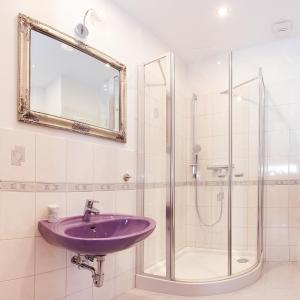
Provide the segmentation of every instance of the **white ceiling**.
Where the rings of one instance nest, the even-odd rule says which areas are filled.
[[[276,35],[272,32],[272,23],[288,19],[293,21],[293,30],[287,36],[300,36],[300,0],[189,0],[111,0],[129,14],[135,18],[169,46],[171,50],[187,61],[191,62],[197,58],[202,58],[227,51],[231,49],[243,48],[278,39],[285,37]],[[230,9],[229,15],[225,18],[218,17],[216,13],[217,8],[224,5]]]

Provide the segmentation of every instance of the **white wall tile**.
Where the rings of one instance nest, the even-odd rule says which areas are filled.
[[[289,207],[300,207],[300,185],[290,185],[288,188],[288,195],[289,203]]]
[[[60,269],[62,270],[58,270],[37,275],[35,278],[35,300],[50,300],[59,299],[65,296],[66,294],[66,269]]]
[[[136,191],[134,190],[129,190],[127,191],[117,191],[116,208],[116,212],[118,213],[134,215],[136,214]]]
[[[35,135],[27,132],[22,132],[11,130],[4,129],[0,129],[0,176],[1,180],[35,181]]]
[[[300,246],[300,227],[290,227],[289,230],[289,245],[298,246]]]
[[[267,157],[266,160],[265,179],[273,180],[288,179],[289,177],[289,156],[275,157],[271,156],[273,157]]]
[[[118,254],[108,254],[110,255],[106,255],[105,260],[104,266],[105,282],[109,281],[110,280],[116,276],[116,272],[120,270],[117,270],[116,267],[116,255]]]
[[[116,282],[115,279],[110,279],[112,280],[105,279],[103,287],[99,288],[95,287],[93,287],[93,300],[109,300],[113,298],[115,293],[114,289],[115,289]]]
[[[289,154],[292,155],[296,155],[300,154],[300,129],[295,129],[297,130],[291,130],[290,133],[290,145]]]
[[[116,271],[118,274],[126,272],[128,272],[133,269],[134,269],[135,265],[135,257],[136,249],[135,247],[117,253],[116,256]]]
[[[116,203],[117,193],[114,191],[96,191],[98,192],[94,192],[94,199],[100,202],[96,204],[97,207],[100,211],[100,213],[112,213],[116,211]]]
[[[79,269],[75,266],[72,266],[67,268],[67,295],[72,294],[80,291],[87,288],[92,287],[92,278],[90,273],[86,270]]]
[[[93,295],[92,290],[93,292],[92,288],[90,288],[78,292],[71,295],[68,295],[66,298],[66,300],[93,300]],[[100,297],[99,300],[101,299]]]
[[[112,147],[104,147],[101,145],[95,145],[94,150],[95,164],[94,162],[95,173],[94,178],[94,182],[99,183],[110,183],[117,182],[117,168],[116,149]]]
[[[292,208],[289,208],[289,226],[292,227],[300,227],[300,208],[296,207]]]
[[[130,272],[128,272],[121,274],[115,278],[115,286],[114,284],[115,292],[115,296],[117,296],[125,292],[126,291],[131,289],[134,288],[135,284],[135,276],[134,274]]]
[[[298,103],[291,103],[289,106],[289,119],[290,129],[299,129],[300,127],[299,112],[300,114],[300,104]]]
[[[293,262],[293,261],[295,262],[299,262],[300,260],[300,246],[290,246],[290,255],[289,260]]]
[[[288,208],[276,208],[270,207],[265,213],[265,226],[268,227],[288,227],[289,220],[288,215]]]
[[[93,182],[94,176],[94,155],[93,144],[74,141],[69,140],[67,143],[67,182],[85,182],[89,183]]]
[[[23,238],[25,239],[0,240],[0,266],[1,264],[0,273],[0,281],[14,279],[22,277],[30,276],[34,274],[34,261],[35,247],[34,238]],[[12,267],[12,262],[14,262],[18,267]]]
[[[0,295],[1,299],[6,300],[30,300],[34,299],[34,277],[24,277],[26,278],[21,278],[13,280],[5,281],[0,282]]]
[[[64,139],[56,138],[50,136],[38,135],[36,137],[36,180],[40,182],[66,182],[66,142]]]
[[[265,231],[266,229],[265,235],[266,233],[266,245],[269,246],[288,246],[289,240],[289,229],[287,228],[266,228]]]
[[[289,261],[289,247],[287,246],[267,246],[265,247],[266,259],[268,261]]]
[[[292,156],[289,156],[289,179],[299,179],[300,177],[300,155],[296,155]]]
[[[28,192],[0,192],[0,238],[5,239],[21,238],[26,237],[31,237],[35,235],[35,194]]]
[[[267,207],[276,207],[278,208],[283,207],[288,207],[289,190],[289,186],[277,186],[274,185],[270,186],[265,186],[264,195],[264,206]]]
[[[266,128],[270,131],[276,131],[285,130],[289,129],[289,105],[275,105],[277,106],[272,106],[268,107],[268,112],[267,110],[268,116],[267,122],[268,128]]]
[[[37,237],[35,240],[36,245],[35,264],[35,273],[37,274],[52,271],[66,267],[66,249],[54,246],[45,241],[42,237]]]

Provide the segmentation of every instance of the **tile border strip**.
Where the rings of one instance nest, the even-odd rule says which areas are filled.
[[[43,193],[44,192],[51,193],[74,192],[83,192],[106,191],[131,190],[136,190],[136,183],[64,183],[42,182],[32,182],[10,181],[0,181],[0,191],[17,192],[39,192]]]
[[[66,183],[44,182],[9,181],[0,181],[0,191],[17,192],[46,192],[50,193],[73,192],[83,192],[106,191],[118,191],[125,190],[148,189],[165,188],[169,186],[169,183],[163,182],[152,182],[143,184],[139,184],[134,182],[130,183]],[[265,180],[264,183],[266,186],[279,185],[300,185],[300,179],[286,179],[284,180]],[[229,183],[226,181],[220,181],[198,181],[198,186],[225,186]],[[257,184],[257,180],[244,180],[242,181],[234,181],[232,182],[234,186],[248,186]],[[175,184],[176,187],[191,186],[195,186],[195,181],[182,181]]]

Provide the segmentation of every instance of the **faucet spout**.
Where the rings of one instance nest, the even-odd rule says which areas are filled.
[[[91,200],[86,200],[86,202],[83,215],[83,221],[85,222],[89,222],[92,214],[96,215],[100,214],[100,211],[92,205],[94,205],[94,203],[99,203],[99,201]]]

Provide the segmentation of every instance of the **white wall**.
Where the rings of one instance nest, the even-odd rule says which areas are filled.
[[[84,1],[56,0],[42,3],[38,1],[4,0],[1,4],[0,32],[3,39],[0,52],[0,77],[2,96],[0,100],[1,109],[0,126],[0,178],[1,182],[0,199],[0,291],[1,299],[25,300],[53,299],[109,299],[133,287],[135,270],[134,249],[109,256],[105,267],[106,275],[105,283],[102,289],[92,288],[90,272],[80,271],[70,265],[70,254],[63,249],[50,246],[40,237],[36,227],[38,220],[45,217],[47,204],[55,202],[60,205],[61,216],[68,215],[81,214],[86,198],[95,198],[100,200],[100,210],[110,212],[135,213],[135,190],[124,190],[118,185],[107,186],[115,191],[101,191],[105,183],[122,183],[122,175],[128,171],[133,177],[132,182],[135,182],[137,107],[137,65],[167,51],[166,47],[137,23],[115,7],[109,1],[93,0]],[[24,124],[17,121],[16,114],[17,76],[17,14],[20,12],[42,21],[72,36],[75,25],[81,21],[86,10],[91,7],[103,12],[105,19],[103,23],[90,28],[90,35],[87,42],[92,46],[108,54],[128,66],[127,99],[128,143],[120,144],[111,141],[58,130]]]

